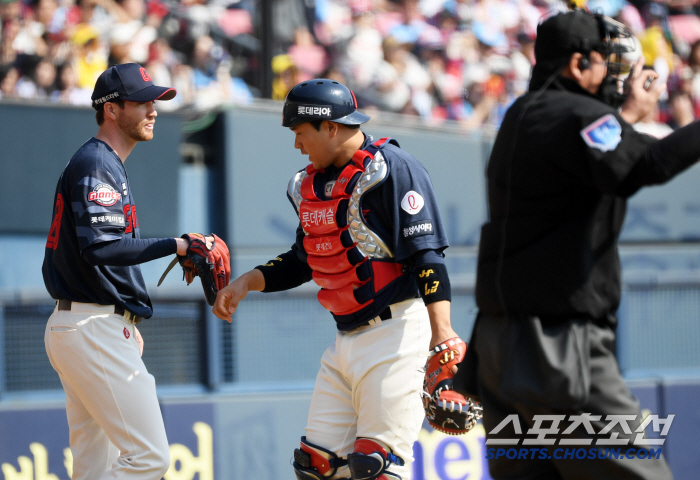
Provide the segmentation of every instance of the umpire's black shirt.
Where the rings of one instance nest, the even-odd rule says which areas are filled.
[[[496,139],[487,169],[490,218],[481,231],[475,299],[481,312],[488,314],[521,314],[536,315],[553,322],[579,316],[601,321],[617,310],[620,298],[620,268],[617,250],[617,240],[623,224],[627,198],[642,186],[663,183],[696,161],[700,155],[700,125],[697,121],[661,140],[637,132],[619,115],[618,111],[581,88],[576,82],[560,77],[548,84],[534,74],[528,93],[517,100],[508,111]]]

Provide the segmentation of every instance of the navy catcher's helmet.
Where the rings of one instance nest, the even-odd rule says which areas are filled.
[[[358,125],[366,122],[371,118],[357,110],[357,103],[353,92],[339,82],[327,79],[313,79],[301,83],[292,88],[287,95],[283,110],[282,127],[293,127],[300,124],[316,120],[325,120],[348,125]]]

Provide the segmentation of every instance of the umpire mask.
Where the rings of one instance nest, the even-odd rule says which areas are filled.
[[[555,65],[561,70],[572,54],[578,52],[588,57],[592,51],[598,51],[607,61],[607,76],[599,88],[598,97],[603,101],[611,105],[621,105],[625,99],[622,83],[630,71],[630,66],[637,59],[629,55],[636,50],[636,42],[630,30],[623,24],[601,14],[592,14],[582,9],[576,9],[567,12],[557,13],[543,20],[538,27],[535,45],[535,55],[537,62],[533,71],[533,79],[536,72],[553,74]],[[547,66],[553,67],[547,71]],[[531,81],[531,91],[534,86]]]
[[[618,108],[625,102],[627,95],[625,81],[629,75],[632,66],[639,57],[636,40],[627,26],[611,18],[600,14],[594,14],[601,35],[602,49],[595,49],[607,56],[607,75],[599,88],[597,96],[600,100],[614,108]]]

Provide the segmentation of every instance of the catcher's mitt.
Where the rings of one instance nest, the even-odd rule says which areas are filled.
[[[452,386],[454,375],[452,368],[463,360],[468,345],[458,337],[454,337],[438,345],[431,350],[426,366],[424,381],[423,404],[427,419],[431,426],[437,430],[452,435],[458,435],[468,432],[482,416],[482,407],[476,402],[454,391]]]
[[[207,247],[205,235],[195,233],[189,233],[181,236],[190,242],[185,256],[177,256],[163,274],[158,284],[159,286],[167,274],[177,261],[183,269],[183,278],[189,286],[196,276],[200,277],[206,300],[210,307],[214,305],[218,291],[228,284],[230,279],[230,259],[228,247],[217,235],[213,234],[214,240],[211,247]]]

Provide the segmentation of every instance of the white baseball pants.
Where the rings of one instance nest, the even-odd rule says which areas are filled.
[[[52,366],[58,373],[66,394],[66,408],[70,434],[70,445],[73,456],[73,480],[160,480],[169,467],[169,448],[156,392],[154,377],[149,374],[140,356],[133,325],[125,321],[124,317],[114,314],[114,306],[74,303],[69,311],[54,310],[48,321],[45,333],[45,347]]]
[[[391,465],[389,470],[407,480],[411,478],[413,455],[413,445],[417,439],[425,416],[420,395],[423,386],[424,368],[427,359],[431,332],[428,314],[422,299],[412,299],[391,306],[393,318],[383,321],[375,319],[372,324],[347,332],[337,332],[335,343],[325,351],[315,385],[305,434],[309,442],[332,451],[342,458],[353,452],[356,437],[364,437],[381,441],[406,462],[404,466]],[[333,478],[351,477],[347,466],[338,470]]]

